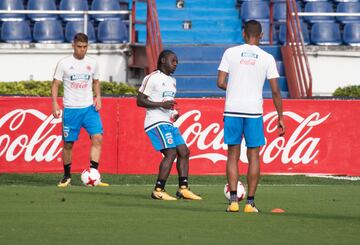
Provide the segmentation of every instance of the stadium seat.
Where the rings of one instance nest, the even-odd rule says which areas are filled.
[[[84,22],[82,21],[71,21],[66,23],[65,32],[65,41],[68,42],[72,42],[75,34],[80,32],[84,32]],[[87,30],[87,34],[89,39],[89,43],[93,43],[96,42],[96,39],[94,27],[92,23],[93,22],[88,22]]]
[[[278,1],[280,2],[275,2],[273,6],[273,17],[275,21],[281,22],[285,22],[286,20],[286,2],[282,1]],[[301,9],[301,6],[299,2],[297,0],[296,5],[297,5],[297,9],[300,13]]]
[[[269,35],[270,29],[270,22],[268,21],[260,21],[262,28],[263,37],[262,38],[260,41],[260,44],[270,44],[270,39]],[[273,44],[277,44],[278,43],[278,39],[277,34],[275,30],[275,28],[273,25]]]
[[[251,20],[249,19],[263,20],[267,20],[269,17],[269,3],[264,1],[246,1],[242,3],[240,10],[240,18],[244,21]]]
[[[86,11],[90,8],[87,7],[89,6],[87,0],[61,0],[59,7],[60,10],[82,11]],[[65,21],[76,21],[83,20],[84,16],[83,14],[61,14],[60,17]]]
[[[27,7],[28,10],[56,10],[56,5],[55,0],[28,0]],[[34,21],[51,20],[57,19],[57,14],[28,14],[28,16],[30,19]]]
[[[1,37],[2,41],[9,43],[30,43],[32,40],[30,27],[28,22],[26,21],[8,21],[3,23],[1,30]]]
[[[100,22],[98,26],[98,31],[97,36],[99,41],[103,43],[123,43],[128,41],[128,31],[123,21],[119,20],[107,20]]]
[[[358,23],[347,23],[344,25],[343,34],[343,40],[345,44],[353,46],[360,46],[360,22],[356,22]]]
[[[321,22],[317,23],[314,23],[311,30],[311,41],[313,44],[320,45],[339,45],[342,43],[340,31],[339,26],[339,24],[331,22]]]
[[[303,37],[304,44],[306,45],[310,43],[309,33],[307,24],[303,22],[300,23]],[[286,30],[287,32],[286,24],[281,24],[279,28],[279,41],[281,44],[285,44],[286,42]]]
[[[121,10],[121,8],[118,0],[93,0],[91,7],[91,10],[97,11],[116,10]],[[120,20],[118,19],[123,19],[125,18],[121,15],[117,14],[93,14],[92,16],[95,20],[100,21],[115,19]]]
[[[338,3],[336,12],[341,13],[360,13],[360,2],[342,2]],[[340,22],[344,24],[347,23],[352,22],[356,22],[356,21],[360,22],[360,17],[352,16],[338,16],[337,19]]]
[[[64,37],[63,30],[61,23],[61,21],[57,20],[47,20],[43,21],[39,21],[35,22],[33,29],[33,38],[36,42],[45,43],[60,43],[64,41]]]
[[[23,0],[1,0],[0,3],[0,10],[24,10]],[[25,19],[25,14],[0,14],[0,21],[20,21]]]
[[[316,13],[319,12],[333,12],[333,10],[332,3],[325,1],[319,1],[314,2],[307,2],[305,5],[304,12]],[[335,17],[331,16],[305,16],[305,20],[311,23],[322,22],[333,22],[335,21]]]

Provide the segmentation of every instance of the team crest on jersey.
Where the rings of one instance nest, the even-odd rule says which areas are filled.
[[[163,93],[163,97],[170,97],[174,98],[175,96],[175,92],[171,91],[164,91]]]
[[[92,69],[90,65],[87,65],[86,68],[88,71],[91,71]]]

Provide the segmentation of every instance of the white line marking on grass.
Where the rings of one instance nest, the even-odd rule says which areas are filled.
[[[350,176],[340,176],[324,175],[305,175],[308,177],[325,178],[339,180],[343,180],[356,181],[360,181],[360,177]]]

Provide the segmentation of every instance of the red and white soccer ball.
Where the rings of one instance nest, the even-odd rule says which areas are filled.
[[[87,186],[96,186],[99,184],[101,180],[101,176],[98,170],[94,168],[88,168],[83,171],[81,175],[81,179],[84,185]]]
[[[238,201],[240,201],[244,199],[246,195],[246,193],[245,186],[239,181],[238,180],[237,189],[237,193]],[[224,194],[227,200],[230,200],[230,189],[228,183],[227,183],[224,188]]]

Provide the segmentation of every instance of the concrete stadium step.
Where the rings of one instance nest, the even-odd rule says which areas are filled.
[[[241,21],[238,19],[215,20],[202,19],[188,20],[183,20],[176,19],[172,20],[160,20],[159,23],[161,31],[168,30],[183,30],[186,21],[191,21],[191,28],[188,29],[199,30],[207,30],[212,32],[215,30],[235,30],[240,32],[241,34]],[[144,24],[136,24],[135,26],[136,30],[144,30],[146,29],[146,25]]]
[[[242,43],[243,41],[240,31],[231,31],[223,32],[219,31],[213,32],[203,31],[205,32],[190,30],[182,30],[180,31],[161,31],[161,37],[164,44],[206,44],[225,44]],[[141,29],[138,33],[138,43],[146,43],[146,30],[141,31]]]
[[[186,9],[199,8],[234,8],[237,2],[237,0],[192,0],[188,1],[184,0],[184,6],[182,6]],[[156,5],[157,9],[166,8],[173,8],[171,7],[177,8],[175,0],[172,1],[168,0],[156,0]],[[140,2],[135,6],[138,8],[146,8],[146,4],[145,3],[141,4]]]
[[[239,13],[235,8],[227,9],[216,8],[206,9],[202,8],[186,9],[175,9],[171,8],[167,9],[158,9],[158,16],[159,20],[176,19],[186,20],[205,19],[209,19],[209,15],[213,18],[224,19],[238,19]],[[136,9],[136,19],[142,21],[146,20],[147,13],[146,9]]]

